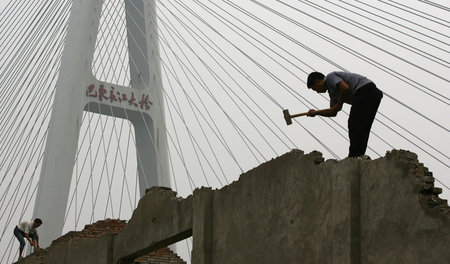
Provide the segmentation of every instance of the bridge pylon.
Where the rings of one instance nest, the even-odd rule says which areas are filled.
[[[39,229],[41,247],[45,247],[62,234],[77,148],[83,113],[85,111],[126,119],[133,125],[135,133],[138,170],[141,197],[147,187],[169,185],[169,173],[167,143],[164,115],[163,93],[161,79],[159,49],[154,0],[125,0],[130,76],[130,87],[97,80],[92,72],[92,65],[104,0],[74,0],[70,15],[64,50],[58,79],[41,172],[33,215],[42,218],[44,223]]]

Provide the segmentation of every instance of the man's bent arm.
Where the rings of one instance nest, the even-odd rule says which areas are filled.
[[[335,104],[333,107],[326,109],[318,110],[310,109],[307,115],[311,117],[318,115],[326,117],[332,117],[336,116],[338,112],[342,109],[342,103],[337,102],[339,103]]]
[[[25,235],[26,239],[30,242],[29,243],[33,245],[33,243],[31,239],[28,234],[29,233],[25,233]]]
[[[326,117],[333,117],[337,115],[337,114],[342,108],[345,98],[347,98],[350,90],[349,86],[343,81],[342,81],[337,84],[337,88],[339,89],[339,98],[337,103],[333,106],[331,108],[319,110],[312,110],[314,109],[309,110],[308,115],[309,116],[313,117],[316,115],[318,115]]]

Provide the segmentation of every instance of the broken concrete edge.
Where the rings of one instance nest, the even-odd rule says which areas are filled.
[[[447,219],[450,219],[450,208],[447,200],[439,198],[439,194],[442,194],[442,189],[434,186],[435,179],[432,172],[430,172],[428,168],[424,166],[424,164],[419,162],[418,157],[415,153],[405,150],[393,150],[388,152],[385,157],[389,159],[396,157],[399,161],[398,165],[403,167],[407,172],[407,176],[413,178],[416,184],[419,196],[420,202],[426,213],[433,215],[439,214]]]
[[[436,214],[436,212],[447,219],[450,219],[450,207],[447,200],[439,198],[439,194],[442,194],[442,189],[434,186],[435,179],[432,172],[430,172],[428,168],[424,166],[424,164],[419,162],[418,155],[407,150],[397,149],[386,152],[385,156],[377,159],[385,158],[388,160],[394,158],[394,157],[398,159],[398,165],[404,167],[408,173],[408,177],[414,177],[416,183],[418,188],[418,192],[422,206],[426,213],[431,214]],[[318,165],[324,162],[333,162],[337,163],[343,162],[332,159],[324,161],[321,153],[317,151],[314,151],[306,155],[303,155],[304,157],[312,155],[312,160],[314,164]],[[364,162],[372,162],[372,160],[360,159]],[[297,157],[301,157],[301,155],[296,155]],[[356,159],[354,158],[345,158],[348,159]],[[290,154],[288,153],[284,155]]]
[[[174,193],[174,195],[178,194],[169,187],[163,186],[154,186],[149,188],[148,187],[145,191],[145,195],[146,194],[153,191],[168,191]]]
[[[407,172],[409,177],[414,177],[418,188],[418,194],[420,197],[420,202],[426,213],[434,215],[437,212],[446,219],[450,219],[450,207],[447,200],[439,198],[439,194],[442,194],[442,189],[434,187],[435,178],[433,177],[433,173],[418,160],[418,155],[407,150],[398,149],[398,150],[394,149],[386,152],[385,156],[377,159],[385,159],[389,160],[394,158],[398,159],[397,165],[404,167]],[[243,177],[259,170],[265,170],[265,164],[282,159],[293,161],[311,162],[316,165],[332,162],[333,163],[339,163],[349,159],[359,159],[362,163],[375,161],[375,160],[355,158],[350,158],[348,157],[342,160],[338,160],[332,159],[324,160],[322,153],[317,151],[313,151],[307,154],[302,151],[294,148],[292,151],[269,161],[241,175],[241,176],[237,182]]]
[[[278,157],[272,159],[260,164],[257,166],[241,174],[238,179],[234,181],[227,185],[226,185],[219,189],[215,189],[212,191],[218,191],[225,190],[232,187],[237,184],[244,180],[246,177],[250,177],[250,175],[258,174],[258,172],[270,169],[273,167],[274,162],[284,164],[280,167],[285,168],[285,164],[291,164],[294,162],[306,162],[304,163],[310,162],[314,164],[314,165],[318,165],[324,162],[324,159],[321,153],[317,151],[313,151],[305,155],[303,150],[293,149],[291,151],[284,154]]]
[[[41,249],[33,253],[19,261],[15,262],[16,264],[20,264],[37,263],[45,263],[43,262],[49,251],[48,248],[44,248],[46,249]]]
[[[150,187],[144,196],[140,200],[127,225],[119,235],[115,237],[114,242],[113,263],[132,263],[132,260],[142,254],[147,254],[166,246],[168,246],[192,236],[193,207],[192,202],[193,198],[192,194],[186,198],[177,197],[177,193],[166,187]],[[144,234],[152,234],[150,237]]]
[[[177,196],[177,192],[172,190],[172,189],[167,187],[153,186],[153,187],[146,189],[144,197],[142,197],[139,201],[137,206],[134,210],[132,215],[127,225],[123,230],[122,232],[126,232],[129,228],[133,227],[134,224],[132,220],[135,215],[139,210],[138,209],[143,206],[143,203],[148,201],[152,199],[152,197],[157,195],[160,197],[165,197],[169,200],[179,203],[181,202],[185,202],[189,200],[191,200],[193,195],[190,195],[185,198],[184,198]]]

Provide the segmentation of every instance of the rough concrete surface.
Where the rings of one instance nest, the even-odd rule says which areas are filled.
[[[434,179],[428,169],[418,162],[416,155],[410,152],[395,150],[387,153],[385,157],[374,160],[348,158],[341,161],[331,160],[324,161],[319,151],[304,155],[302,151],[294,150],[241,175],[239,180],[219,190],[200,188],[186,199],[178,198],[174,192],[165,188],[154,187],[141,199],[128,224],[119,234],[110,234],[88,241],[64,241],[53,245],[48,249],[28,257],[19,263],[132,263],[134,258],[166,246],[193,235],[192,264],[223,263],[244,264],[302,263],[339,264],[406,263],[411,264],[450,263],[450,211],[447,201],[439,199],[440,189],[434,187]]]
[[[362,232],[361,263],[419,263],[423,264],[434,263],[450,263],[450,226],[448,205],[446,201],[441,200],[432,192],[440,192],[440,190],[433,190],[432,184],[434,180],[426,168],[418,162],[415,154],[406,152],[393,151],[387,154],[386,158],[365,163],[361,170],[361,228]]]
[[[138,205],[124,230],[114,239],[114,262],[116,263],[120,260],[124,263],[132,263],[133,259],[150,252],[169,245],[189,237],[192,235],[192,196],[185,199],[177,198],[176,193],[169,189],[157,187],[154,187],[149,189],[145,196],[140,200]]]
[[[345,160],[339,163],[339,168],[336,162],[332,160],[322,163],[323,159],[320,153],[315,152],[303,157],[299,152],[293,152],[276,159],[242,175],[240,181],[213,193],[213,255],[214,263],[300,263],[337,263],[351,263],[352,253],[351,243],[352,239],[351,212],[352,205],[351,188],[352,176],[358,173],[360,163],[350,160]]]

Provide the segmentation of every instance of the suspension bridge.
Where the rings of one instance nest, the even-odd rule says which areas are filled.
[[[291,113],[329,107],[329,99],[306,88],[306,76],[313,71],[329,72],[337,70],[360,73],[375,81],[385,95],[373,126],[367,153],[374,160],[393,148],[414,151],[436,177],[436,186],[443,188],[442,198],[450,198],[450,151],[449,128],[450,8],[445,1],[380,0],[376,1],[324,0],[319,1],[297,0],[188,0],[144,1],[122,0],[96,0],[87,10],[76,9],[87,1],[77,0],[3,1],[0,5],[0,263],[10,263],[18,258],[18,244],[11,231],[21,221],[32,219],[44,207],[51,209],[62,202],[64,209],[59,212],[63,232],[82,229],[84,225],[105,218],[129,219],[143,191],[153,185],[169,186],[185,197],[201,186],[220,188],[237,179],[241,173],[295,148],[309,152],[318,149],[328,158],[343,160],[348,152],[347,122],[349,107],[345,106],[336,118],[298,118],[287,128],[281,110],[289,108]],[[57,197],[49,196],[43,180],[50,163],[70,171],[53,177],[67,179],[68,190],[60,189]],[[84,105],[78,110],[71,105],[78,101]],[[159,92],[147,90],[149,86],[161,87]],[[190,252],[190,243],[179,244]],[[54,130],[58,115],[61,128]],[[79,111],[79,116],[64,117],[73,112]],[[47,223],[49,215],[37,215]]]

